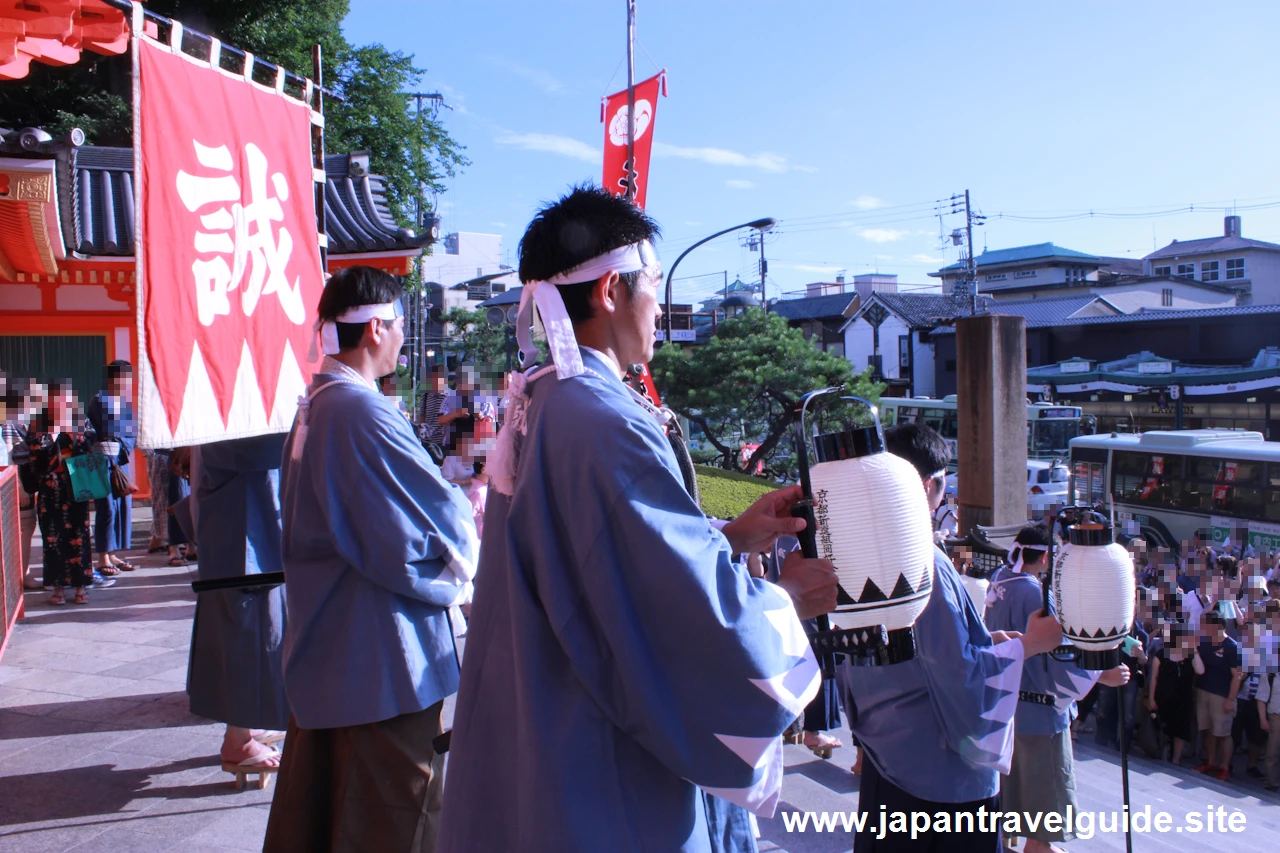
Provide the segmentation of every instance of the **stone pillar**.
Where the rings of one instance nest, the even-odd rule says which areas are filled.
[[[974,525],[1003,526],[1027,522],[1027,446],[1026,345],[1025,320],[1020,317],[987,314],[957,320],[958,475],[959,533],[966,534]]]

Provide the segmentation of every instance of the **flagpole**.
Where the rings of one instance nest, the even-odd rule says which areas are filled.
[[[628,13],[627,58],[628,112],[627,147],[627,185],[626,198],[634,202],[637,195],[636,181],[637,177],[637,170],[635,166],[635,151],[634,147],[636,131],[634,63],[634,49],[636,18],[636,0],[626,0]]]

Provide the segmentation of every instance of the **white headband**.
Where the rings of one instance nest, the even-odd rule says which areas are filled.
[[[1048,547],[1044,545],[1015,543],[1008,553],[1007,558],[1012,564],[1010,569],[1015,573],[1022,573],[1024,566],[1023,552],[1027,551],[1047,553]]]
[[[403,315],[402,303],[398,300],[390,303],[360,305],[350,308],[331,321],[316,320],[315,334],[321,345],[322,352],[326,355],[335,355],[341,351],[338,336],[336,323],[365,323],[374,319],[390,322]],[[320,358],[314,338],[308,357],[308,363],[315,363]]]
[[[532,365],[539,353],[532,340],[532,313],[535,302],[542,320],[559,379],[566,379],[581,374],[584,370],[572,325],[557,286],[594,281],[611,272],[622,274],[639,271],[656,262],[656,256],[647,240],[605,252],[546,280],[528,282],[522,290],[516,330],[522,357],[522,368],[526,369]]]

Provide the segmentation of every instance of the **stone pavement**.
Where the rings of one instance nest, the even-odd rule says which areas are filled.
[[[89,605],[50,606],[48,592],[26,593],[26,622],[20,623],[0,663],[0,851],[136,851],[144,853],[181,849],[185,853],[261,849],[273,787],[237,792],[218,759],[223,727],[188,713],[185,680],[195,596],[190,587],[193,569],[167,566],[167,556],[135,551],[128,557],[140,569],[121,573],[113,588],[91,590]],[[145,508],[135,514],[135,545],[150,519]]]
[[[134,553],[139,571],[121,574],[115,587],[92,591],[89,606],[49,606],[47,592],[27,593],[27,612],[0,664],[0,852],[114,851],[205,853],[261,850],[273,787],[237,792],[217,758],[223,727],[188,713],[184,686],[195,597],[190,588],[194,569],[168,566],[166,556]],[[1132,803],[1178,814],[1218,806],[1245,811],[1248,829],[1244,834],[1135,836],[1137,851],[1280,851],[1280,799],[1253,782],[1221,783],[1141,757],[1131,763]],[[781,812],[856,809],[858,780],[847,772],[854,752],[845,746],[826,762],[799,746],[786,746],[787,774],[778,816],[760,822],[762,853],[848,853],[853,837],[844,831],[787,833]],[[1117,754],[1085,745],[1077,745],[1077,784],[1082,809],[1120,808],[1120,778]],[[1067,845],[1071,851],[1123,851],[1124,835],[1102,835]],[[146,508],[135,513],[135,545],[145,544]],[[847,729],[835,733],[849,744]]]

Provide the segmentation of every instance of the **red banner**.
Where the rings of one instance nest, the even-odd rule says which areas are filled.
[[[657,102],[660,90],[665,97],[665,71],[635,85],[635,101],[636,113],[635,124],[634,165],[628,161],[628,139],[629,125],[628,92],[624,90],[605,99],[602,114],[605,125],[603,187],[613,195],[625,195],[632,181],[636,185],[635,204],[643,209],[646,201],[650,158]]]
[[[138,217],[140,385],[139,442],[143,447],[176,446],[288,431],[298,400],[315,366],[306,361],[323,280],[316,224],[309,107],[278,92],[183,55],[145,37],[136,38],[135,135]]]

